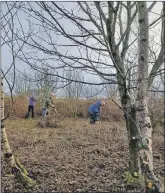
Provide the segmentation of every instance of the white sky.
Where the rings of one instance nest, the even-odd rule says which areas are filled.
[[[2,48],[1,52],[2,56],[2,68],[4,69],[8,68],[11,64],[12,61],[12,57],[10,49],[7,45],[4,45]],[[161,2],[157,2],[149,16],[149,21],[151,22],[157,18],[158,18],[161,11],[162,5],[162,3]],[[23,12],[19,12],[19,17],[22,23],[24,31],[28,31],[27,18]],[[160,24],[154,28],[150,30],[150,34],[151,36],[156,33],[159,35],[153,39],[159,43],[160,39],[159,34],[160,36]],[[20,71],[29,70],[30,70],[29,66],[27,64],[17,60],[16,62],[16,66]],[[61,5],[62,5],[66,8],[64,9],[71,10],[69,9],[75,8],[75,2],[59,2],[56,4]],[[73,24],[71,27],[71,23],[70,23],[63,19],[64,20],[60,20],[61,23],[59,23],[65,27],[65,29],[72,29],[69,31],[75,31],[74,26]],[[77,55],[78,53],[77,48],[75,47],[69,50],[72,55]],[[96,82],[98,79],[96,76],[92,77],[94,76],[87,75],[87,79],[88,81],[92,81],[95,79]],[[62,37],[60,39],[59,36],[57,42],[63,44],[67,43],[66,42],[66,39]],[[14,23],[16,28],[19,26],[18,21],[19,20],[15,20]],[[39,55],[40,59],[41,58],[46,56],[44,54],[40,52]],[[31,50],[23,49],[27,52],[32,51],[33,53],[33,50]],[[5,7],[2,6],[2,9],[4,13]],[[59,48],[61,51],[65,49],[63,48]],[[159,47],[157,46],[153,48],[156,49]],[[80,12],[80,16],[82,16],[82,12]],[[53,39],[56,39],[56,37],[54,36],[55,38]],[[109,58],[109,62],[110,64],[110,60]],[[151,2],[147,3],[150,4],[150,3]],[[38,28],[34,29],[37,30],[37,29]]]

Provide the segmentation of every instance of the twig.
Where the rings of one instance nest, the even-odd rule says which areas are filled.
[[[164,165],[160,165],[162,166],[159,166],[153,170],[156,170],[164,168]]]
[[[1,120],[1,122],[5,121],[9,116],[9,112],[8,112],[6,117],[5,118]]]
[[[119,105],[112,99],[113,102],[121,109],[125,112],[136,126],[138,129],[137,125],[130,115]]]

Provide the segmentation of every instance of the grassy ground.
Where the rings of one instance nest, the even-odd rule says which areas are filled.
[[[112,188],[120,187],[124,186],[122,174],[126,169],[129,155],[128,149],[126,129],[124,125],[121,121],[100,121],[94,126],[89,124],[89,120],[81,118],[77,119],[67,118],[59,123],[57,128],[41,128],[37,127],[37,119],[33,120],[18,119],[16,120],[8,120],[6,123],[6,129],[10,144],[14,154],[18,156],[21,162],[28,171],[32,171],[36,179],[37,183],[36,187],[33,190],[33,192],[48,192],[63,191],[68,192],[79,191],[77,192],[86,191],[112,191]],[[24,192],[24,190],[16,180],[11,176],[7,175],[9,172],[2,157],[2,192]],[[163,146],[163,136],[155,132],[153,142],[154,154],[160,154],[162,157],[164,152],[159,149]],[[158,159],[154,158],[154,165],[156,174],[161,178],[164,174],[160,166],[163,165],[163,158]]]

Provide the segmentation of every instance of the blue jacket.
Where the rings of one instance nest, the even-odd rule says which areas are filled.
[[[97,101],[97,102],[93,104],[89,107],[88,112],[91,114],[98,114],[99,116],[100,113],[101,101]]]

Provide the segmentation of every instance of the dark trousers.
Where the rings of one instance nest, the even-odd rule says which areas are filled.
[[[28,119],[31,111],[32,113],[32,118],[34,118],[34,106],[30,105],[29,104],[28,109],[27,117]]]
[[[91,124],[95,124],[96,120],[97,122],[99,118],[99,114],[93,113],[94,114],[89,113],[90,118],[90,122]]]

